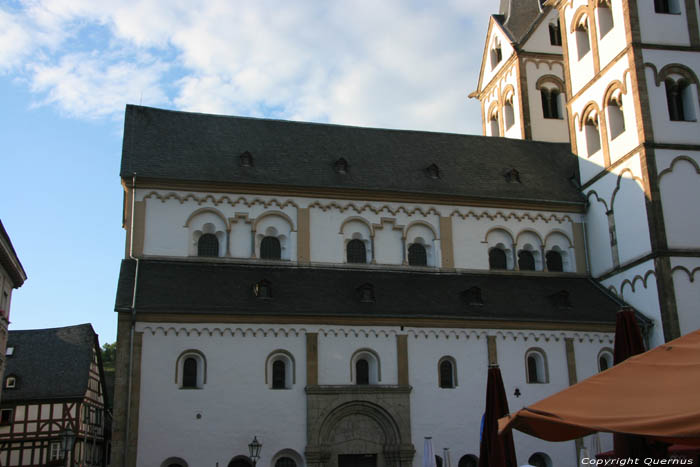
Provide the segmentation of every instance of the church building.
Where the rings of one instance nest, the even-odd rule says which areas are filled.
[[[482,102],[484,136],[369,128],[181,112],[129,105],[126,110],[121,172],[124,195],[123,225],[127,233],[115,304],[118,320],[112,466],[420,467],[424,437],[431,437],[440,460],[462,467],[477,466],[488,365],[499,364],[512,413],[611,366],[615,316],[620,307],[634,305],[650,346],[700,327],[697,309],[699,253],[700,168],[691,115],[698,115],[697,79],[693,71],[698,26],[696,6],[676,0],[679,12],[657,12],[652,1],[502,1],[500,14],[491,17],[476,97]],[[579,451],[593,440],[552,443],[514,432],[518,461],[539,466],[576,465]],[[655,15],[686,24],[686,45],[679,25],[662,38],[680,43],[650,46],[660,36],[644,36],[644,27],[655,28]],[[247,446],[255,438],[263,444],[258,458],[251,457]],[[577,41],[586,38],[590,49],[580,55]],[[602,449],[610,449],[610,437],[601,436]]]

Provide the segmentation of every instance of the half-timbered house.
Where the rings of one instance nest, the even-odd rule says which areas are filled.
[[[10,331],[8,341],[7,362],[3,385],[5,391],[0,411],[0,465],[5,466],[43,466],[47,465],[106,466],[111,418],[105,410],[106,395],[98,337],[89,323],[75,326],[37,330]],[[62,437],[68,431],[74,435],[74,441],[65,454],[62,444]]]

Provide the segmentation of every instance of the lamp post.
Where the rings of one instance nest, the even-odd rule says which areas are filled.
[[[64,456],[64,465],[67,466],[68,464],[68,453],[73,447],[74,442],[76,437],[74,433],[69,427],[61,432],[59,436],[60,436],[61,446]]]
[[[253,440],[248,446],[249,448],[250,458],[253,462],[253,467],[255,467],[258,459],[260,458],[260,452],[262,445],[258,440],[255,435]]]

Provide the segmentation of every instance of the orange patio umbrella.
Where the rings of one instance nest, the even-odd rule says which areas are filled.
[[[630,358],[611,368],[517,412],[499,419],[499,433],[513,428],[548,441],[562,441],[574,439],[599,431],[640,435],[671,443],[700,446],[700,329],[682,337]]]

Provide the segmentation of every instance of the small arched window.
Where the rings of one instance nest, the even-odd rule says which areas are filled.
[[[537,350],[533,349],[528,351],[526,354],[526,379],[527,383],[548,383],[548,373],[546,359],[544,353],[538,349]]]
[[[695,116],[692,90],[689,82],[682,78],[676,81],[672,78],[667,78],[665,81],[667,103],[670,121],[695,121]]]
[[[498,247],[494,247],[489,250],[489,268],[493,270],[503,270],[507,269],[507,260],[505,251]]]
[[[524,271],[524,270],[535,271],[535,260],[534,256],[532,252],[528,250],[521,250],[518,254],[518,264],[519,270]]]
[[[456,368],[454,359],[451,357],[444,357],[438,362],[439,384],[439,388],[453,388],[457,386],[456,377]]]
[[[551,459],[546,454],[542,453],[536,453],[529,457],[528,464],[534,467],[552,467]]]
[[[273,362],[272,369],[272,389],[286,389],[286,378],[285,363],[281,360],[277,360]]]
[[[510,129],[514,125],[515,121],[515,117],[513,103],[513,96],[511,93],[505,100],[503,109],[504,115],[504,121],[506,130]]]
[[[185,358],[183,364],[183,377],[182,388],[197,388],[198,364],[197,359],[192,356]]]
[[[495,68],[502,60],[502,51],[500,41],[497,37],[494,40],[490,53],[491,69]]]
[[[590,50],[590,42],[589,33],[588,20],[584,15],[579,21],[576,27],[575,31],[575,35],[578,55],[578,59],[581,60]]]
[[[609,131],[611,140],[614,139],[625,131],[625,123],[621,103],[617,100],[610,100],[607,105],[608,121]]]
[[[549,28],[550,44],[554,46],[561,46],[562,44],[561,32],[560,23],[559,19],[557,19],[556,23],[550,23]]]
[[[462,456],[459,461],[458,466],[459,467],[478,467],[478,459],[475,455],[469,454],[468,455]]]
[[[543,117],[547,119],[561,119],[562,117],[559,108],[560,93],[559,89],[542,87],[540,90],[542,103]]]
[[[288,457],[280,457],[275,463],[275,467],[297,467],[296,463],[292,458]]]
[[[598,0],[598,4],[596,10],[598,18],[598,27],[599,35],[601,39],[614,27],[614,24],[610,0]]]
[[[186,461],[180,458],[176,457],[172,457],[167,459],[161,463],[160,467],[188,467],[188,465]]]
[[[680,12],[679,4],[678,0],[654,0],[655,13],[666,14],[679,14]]]
[[[260,256],[262,259],[279,260],[281,259],[281,245],[279,239],[276,237],[269,236],[265,236],[262,240],[260,244]]]
[[[604,350],[599,353],[598,360],[598,367],[600,372],[607,370],[613,366],[613,357],[612,353],[608,350]]]
[[[348,242],[346,247],[347,261],[348,263],[352,263],[363,264],[367,262],[367,258],[366,249],[365,245],[363,241],[358,239],[353,239]]]
[[[553,250],[551,250],[546,253],[546,262],[548,271],[557,272],[563,272],[563,263],[562,256],[560,252]]]
[[[360,358],[355,362],[356,382],[357,385],[365,385],[369,384],[369,362],[364,358]]]
[[[498,113],[494,112],[491,116],[490,120],[490,124],[491,136],[500,136],[500,130],[498,117]]]
[[[408,251],[408,259],[409,265],[418,266],[427,266],[427,255],[425,247],[421,244],[417,243],[414,243],[409,246]]]
[[[203,257],[219,257],[219,243],[217,238],[215,234],[207,233],[202,235],[199,239],[197,244],[198,248],[198,256]]]
[[[590,112],[586,118],[584,126],[585,137],[588,156],[592,155],[601,149],[600,132],[599,133],[598,116],[594,112]]]

